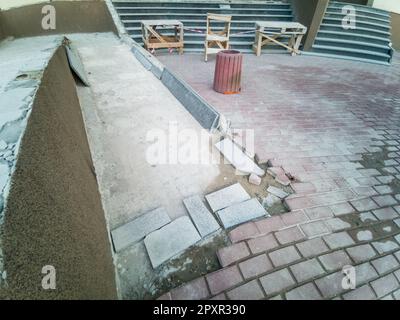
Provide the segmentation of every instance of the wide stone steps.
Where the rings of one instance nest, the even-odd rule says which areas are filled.
[[[114,1],[113,3],[118,13],[121,20],[132,39],[143,45],[142,41],[141,20],[160,19],[175,19],[179,20],[184,24],[185,30],[184,37],[185,47],[185,51],[192,51],[196,52],[203,51],[204,47],[204,36],[206,29],[206,17],[207,13],[212,13],[232,15],[231,32],[231,48],[239,50],[243,52],[252,52],[252,46],[254,42],[255,34],[255,21],[292,21],[293,17],[290,4],[281,2],[272,2],[256,1],[249,3],[229,3],[223,2],[219,3],[185,2],[130,2]],[[223,23],[211,23],[212,28],[217,30],[222,28]],[[283,49],[276,45],[272,45],[268,48],[275,52],[275,49]],[[246,33],[238,34],[245,31]]]
[[[356,12],[356,29],[343,29],[342,22],[346,14],[342,12],[342,8],[349,4],[335,1],[331,1],[326,12],[310,53],[308,53],[328,57],[340,58],[384,64],[390,64],[393,54],[393,50],[390,45],[391,28],[390,13],[370,7],[358,5],[354,5]]]

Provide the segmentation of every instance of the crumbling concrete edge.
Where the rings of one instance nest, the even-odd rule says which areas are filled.
[[[132,52],[138,61],[143,65],[145,69],[153,73],[169,90],[185,108],[202,126],[204,128],[212,132],[220,127],[220,114],[207,102],[188,84],[168,69],[155,57],[133,40],[126,31],[113,5],[111,0],[105,0],[118,32],[120,39],[130,47]]]

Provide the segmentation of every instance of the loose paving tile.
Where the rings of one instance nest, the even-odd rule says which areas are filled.
[[[216,212],[224,228],[229,228],[248,221],[258,218],[264,217],[268,214],[263,207],[258,201],[258,200],[254,198],[249,200],[239,203],[234,204],[229,207]]]
[[[118,252],[130,245],[144,238],[148,234],[158,229],[171,222],[170,218],[164,208],[158,208],[154,210],[149,212],[148,212],[137,218],[111,231],[111,233],[115,250]]]
[[[358,241],[368,241],[373,239],[373,235],[371,231],[367,230],[361,230],[363,231],[359,231],[356,233],[356,237]]]
[[[201,200],[199,196],[196,195],[183,200],[185,206],[197,229],[201,236],[201,237],[205,237],[210,234],[220,229],[220,227],[218,223]]]
[[[198,242],[201,238],[195,227],[189,217],[185,216],[177,219],[166,225],[160,229],[153,232],[146,236],[144,240],[145,246],[151,261],[153,268],[156,268],[176,255]]]
[[[205,196],[205,197],[214,213],[215,212],[222,209],[230,206],[250,199],[250,196],[239,183],[237,183],[230,186],[209,194]]]
[[[273,186],[269,186],[266,191],[282,199],[286,198],[289,194],[284,191],[283,190]]]
[[[242,151],[240,147],[231,140],[226,138],[216,143],[215,146],[234,167],[242,172],[249,174],[253,173],[259,176],[263,176],[266,172],[263,170],[252,160]]]

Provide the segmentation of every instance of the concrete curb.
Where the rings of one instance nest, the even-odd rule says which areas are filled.
[[[208,103],[188,85],[188,84],[166,68],[164,68],[161,78],[162,83],[164,84],[177,99],[201,125],[202,127],[211,131],[215,130],[218,126],[219,122],[220,114]]]

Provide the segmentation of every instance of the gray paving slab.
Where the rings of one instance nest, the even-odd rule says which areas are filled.
[[[177,219],[166,225],[160,229],[153,232],[146,236],[144,243],[153,267],[156,268],[162,264],[191,246],[198,242],[201,238],[194,225],[188,216],[184,216]]]
[[[238,203],[217,212],[218,217],[219,217],[221,222],[225,228],[229,228],[242,223],[258,218],[266,216],[267,214],[266,210],[263,207],[258,201],[258,200],[254,198],[244,202]]]
[[[230,186],[209,194],[205,196],[205,197],[213,212],[223,209],[232,205],[238,203],[248,200],[251,198],[250,196],[241,185],[239,182]]]
[[[284,191],[283,190],[273,186],[269,186],[267,190],[270,193],[282,199],[286,198],[289,194]]]
[[[220,229],[220,226],[216,220],[207,208],[198,195],[183,199],[183,201],[185,206],[188,211],[190,216],[196,227],[201,236],[204,237]]]
[[[165,209],[161,207],[146,213],[139,217],[111,231],[114,247],[116,252],[118,252],[130,245],[134,244],[142,239],[148,234],[158,229],[171,222],[171,220],[167,213]]]

